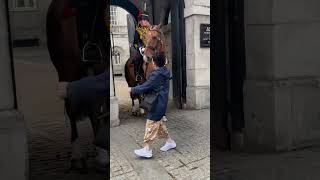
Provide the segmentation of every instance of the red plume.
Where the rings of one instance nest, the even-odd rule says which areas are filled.
[[[140,9],[138,12],[138,16],[136,17],[140,18],[142,15],[142,11]]]

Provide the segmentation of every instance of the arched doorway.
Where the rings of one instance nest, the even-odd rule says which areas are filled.
[[[120,7],[124,9],[129,13],[136,19],[134,20],[137,20],[138,12],[139,14],[139,9],[141,9],[141,6],[140,8],[135,4],[134,3],[134,2],[127,0],[111,0],[111,4],[110,5],[112,6],[116,6]]]

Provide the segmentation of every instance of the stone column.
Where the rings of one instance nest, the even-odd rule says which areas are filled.
[[[26,136],[27,138],[26,130],[22,115],[15,109],[14,104],[14,98],[13,81],[11,68],[11,62],[9,42],[8,25],[7,16],[6,1],[0,1],[0,140],[1,144],[0,149],[0,169],[1,179],[26,179],[28,174],[28,162],[27,143]]]
[[[112,67],[110,64],[110,127],[114,127],[120,125],[119,114],[119,109],[118,100],[116,96],[115,95],[114,87],[114,83]],[[112,60],[111,58],[110,56],[110,60]],[[111,57],[111,52],[110,55]]]
[[[185,9],[184,14],[185,18],[186,44],[186,69],[187,77],[186,102],[188,108],[197,109],[209,108],[210,104],[210,48],[200,48],[200,24],[210,24],[210,0],[185,0]]]
[[[315,145],[320,137],[320,91],[319,86],[320,72],[320,53],[319,49],[320,45],[320,38],[319,34],[320,30],[320,1],[303,1],[295,0],[291,1],[279,0],[277,1],[265,0],[258,1],[254,0],[245,0],[246,48],[247,79],[245,85],[244,103],[245,113],[245,144],[250,150],[261,151],[272,151],[289,150],[307,145]]]

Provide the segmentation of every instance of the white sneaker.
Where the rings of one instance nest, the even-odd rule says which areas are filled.
[[[176,144],[173,140],[171,143],[166,142],[166,144],[162,147],[159,149],[162,151],[167,151],[171,149],[176,148]]]
[[[166,118],[166,116],[163,116],[162,120],[165,122],[169,119]]]
[[[141,157],[150,158],[152,157],[152,150],[148,150],[145,148],[141,148],[143,149],[134,150],[135,154]]]
[[[95,167],[98,172],[105,173],[107,172],[107,166],[109,163],[109,156],[107,151],[106,150],[99,147],[96,147],[97,157],[96,155],[95,162]]]

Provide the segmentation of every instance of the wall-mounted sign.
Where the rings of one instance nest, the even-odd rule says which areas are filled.
[[[206,48],[210,47],[210,24],[200,24],[200,47],[202,48]]]

